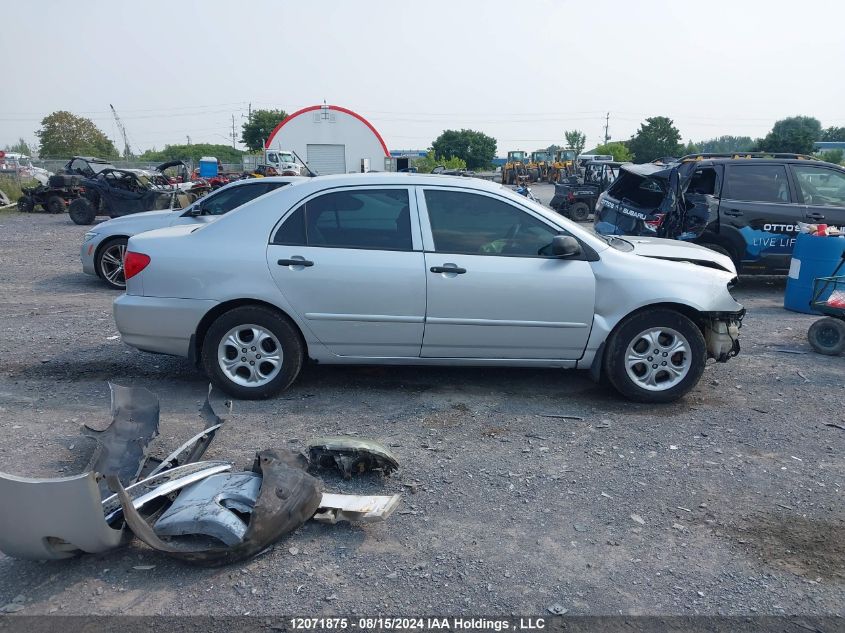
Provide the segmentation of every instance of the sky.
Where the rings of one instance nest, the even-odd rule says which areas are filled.
[[[188,141],[231,144],[233,115],[237,135],[250,107],[294,110],[324,102],[350,108],[374,123],[391,150],[427,148],[444,129],[471,128],[497,138],[497,155],[564,143],[563,131],[577,128],[586,134],[588,148],[602,141],[607,112],[611,140],[628,140],[647,116],[672,117],[684,140],[698,141],[726,134],[763,137],[777,119],[798,114],[814,116],[825,126],[845,126],[845,86],[839,68],[845,58],[845,40],[836,29],[845,22],[845,2],[758,1],[570,0],[426,0],[418,3],[381,0],[298,2],[251,0],[247,2],[195,1],[32,0],[0,3],[0,59],[4,60],[0,94],[0,148],[23,138],[34,145],[42,117],[62,109],[91,118],[121,149],[123,144],[108,105],[113,104],[122,119],[134,152]]]

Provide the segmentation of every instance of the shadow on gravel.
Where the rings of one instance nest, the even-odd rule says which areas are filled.
[[[99,278],[94,276],[85,274],[81,270],[78,272],[61,274],[46,278],[39,281],[34,284],[34,290],[48,292],[76,293],[89,291],[100,292],[115,297],[123,293],[120,291],[109,289]]]
[[[66,355],[60,355],[45,362],[37,362],[30,364],[8,365],[14,379],[44,379],[80,381],[104,380],[126,385],[137,379],[153,379],[190,384],[208,383],[204,374],[192,366],[188,360],[176,357],[160,356],[144,356],[144,360],[134,359],[130,361],[87,359],[83,360]]]
[[[741,546],[756,554],[768,564],[775,567],[780,567],[813,581],[818,577],[839,582],[845,582],[845,521],[829,521],[792,515],[785,511],[781,514],[751,516],[745,526],[729,526],[728,530]]]
[[[314,365],[305,365],[296,385],[305,388],[350,388],[373,390],[397,390],[406,389],[418,392],[437,388],[448,387],[458,391],[477,392],[498,392],[529,395],[541,392],[546,394],[577,395],[600,388],[591,381],[586,372],[554,369],[511,368],[382,366],[364,366]]]

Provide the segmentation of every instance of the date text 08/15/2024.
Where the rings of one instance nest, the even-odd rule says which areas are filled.
[[[359,617],[355,618],[333,617],[321,617],[317,618],[297,617],[288,620],[293,630],[313,631],[355,629],[362,630],[395,630],[416,631],[439,630],[486,631],[498,632],[508,630],[541,630],[546,628],[546,618],[498,618],[424,617],[382,617]]]

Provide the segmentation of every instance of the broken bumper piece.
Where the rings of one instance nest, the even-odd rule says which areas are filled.
[[[122,505],[126,522],[137,537],[152,548],[189,563],[205,566],[219,566],[247,559],[261,552],[285,535],[295,530],[315,514],[322,498],[319,481],[302,470],[295,455],[286,449],[262,451],[258,453],[252,471],[262,477],[261,485],[242,540],[231,547],[207,546],[198,546],[192,543],[165,542],[157,535],[151,525],[135,510],[130,497],[116,476],[108,476],[109,485],[115,487]]]

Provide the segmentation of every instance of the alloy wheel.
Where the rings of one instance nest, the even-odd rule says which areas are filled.
[[[256,387],[264,385],[273,380],[281,370],[283,362],[282,346],[278,338],[266,328],[255,324],[245,324],[232,328],[222,338],[218,346],[218,365],[227,378],[236,384],[247,387]]]
[[[673,387],[683,380],[689,371],[692,364],[691,346],[685,337],[673,328],[656,327],[645,330],[632,339],[626,350],[625,365],[629,378],[641,388],[651,391],[663,391]]]
[[[124,288],[126,284],[124,272],[124,257],[127,247],[127,243],[116,243],[107,247],[100,256],[100,271],[104,279],[114,286]]]

